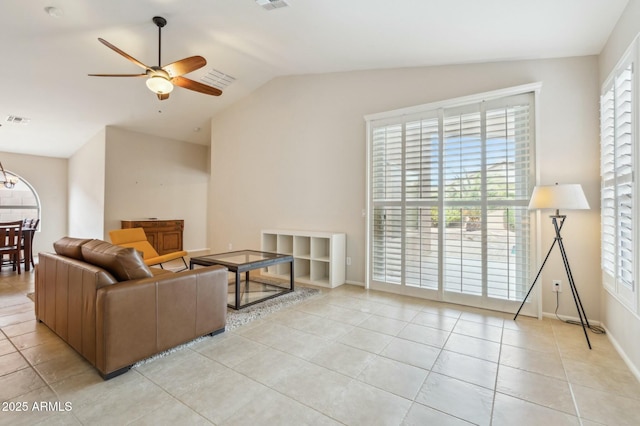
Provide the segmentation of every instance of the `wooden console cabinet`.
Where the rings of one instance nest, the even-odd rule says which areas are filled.
[[[143,228],[148,240],[155,249],[160,255],[183,250],[183,238],[184,220],[154,220],[147,219],[143,220],[121,220],[121,229],[136,228]]]

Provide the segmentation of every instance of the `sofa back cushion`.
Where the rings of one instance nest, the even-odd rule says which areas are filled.
[[[154,276],[149,268],[144,262],[140,254],[133,248],[127,248],[119,246],[100,240],[91,240],[81,246],[82,255],[85,261],[108,271],[119,281],[125,281],[150,277]]]
[[[69,237],[64,237],[57,241],[53,244],[55,252],[60,255],[72,258],[78,260],[84,260],[82,254],[81,247],[92,239],[85,239]]]

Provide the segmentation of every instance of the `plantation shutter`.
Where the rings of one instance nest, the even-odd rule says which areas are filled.
[[[531,253],[528,202],[534,179],[534,93],[522,91],[518,94],[497,96],[487,100],[476,99],[449,107],[442,106],[369,120],[369,274],[373,284],[410,287],[441,292],[445,299],[477,297],[483,298],[479,305],[491,298],[500,300],[490,306],[505,306],[502,301],[521,301],[528,288]]]
[[[602,268],[605,275],[605,284],[616,293],[635,292],[634,258],[635,254],[634,223],[634,137],[634,105],[633,63],[629,59],[618,71],[610,84],[601,96],[601,186],[602,242]]]
[[[467,232],[468,227],[476,227],[479,232],[482,227],[483,180],[485,159],[483,157],[484,145],[481,113],[478,104],[473,107],[474,111],[458,112],[456,109],[445,111],[444,126],[443,160],[444,178],[444,211],[443,216],[447,230],[447,236],[444,243],[444,269],[445,273],[444,284],[445,290],[468,294],[483,295],[482,235],[478,233],[471,234]]]
[[[614,90],[612,85],[601,97],[601,237],[602,241],[601,252],[602,270],[612,277],[616,277],[616,246],[617,242],[616,233],[617,226],[616,221],[617,214],[615,190],[615,124]]]
[[[505,106],[489,106],[486,115],[486,154],[488,167],[486,179],[487,215],[487,255],[488,259],[487,284],[488,296],[520,301],[528,291],[530,258],[529,254],[530,240],[529,215],[528,206],[533,179],[534,162],[532,155],[533,150],[532,105],[531,94],[527,99],[521,96],[517,99],[511,99]],[[504,252],[508,256],[499,256]]]
[[[439,192],[439,152],[440,148],[439,121],[436,113],[431,117],[424,117],[419,120],[409,120],[405,125],[405,192],[406,196],[405,209],[405,280],[407,285],[425,288],[437,289],[439,276],[438,267],[438,228],[437,215]]]
[[[399,124],[391,124],[374,128],[372,132],[372,158],[371,162],[372,174],[373,227],[372,234],[373,243],[372,260],[373,279],[384,282],[400,283],[402,263],[402,217],[401,202],[403,198],[402,181],[403,126]]]
[[[444,173],[445,185],[444,214],[449,228],[445,242],[445,290],[519,301],[524,296],[528,283],[530,232],[528,205],[533,176],[531,110],[530,94],[479,104],[476,111],[448,110],[444,122]]]

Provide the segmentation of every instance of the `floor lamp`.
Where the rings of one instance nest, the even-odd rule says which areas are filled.
[[[591,346],[587,331],[590,326],[576,287],[566,253],[562,239],[561,231],[567,216],[565,215],[560,215],[559,210],[589,209],[589,205],[580,184],[560,184],[541,186],[535,186],[528,208],[531,210],[554,209],[556,214],[550,216],[555,229],[555,238],[541,265],[535,278],[521,305],[514,317],[514,321],[518,316],[526,301],[534,287],[555,245],[557,244],[561,253],[569,284],[589,349],[591,349]]]

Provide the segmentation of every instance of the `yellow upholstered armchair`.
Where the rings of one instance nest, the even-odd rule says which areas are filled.
[[[185,269],[189,269],[184,258],[188,253],[185,251],[178,251],[162,255],[159,255],[152,245],[148,241],[143,228],[130,228],[124,229],[113,230],[109,232],[111,242],[115,245],[126,247],[132,247],[143,253],[143,258],[146,265],[151,266],[158,265],[163,268],[162,264],[173,260],[180,259],[184,262]]]

